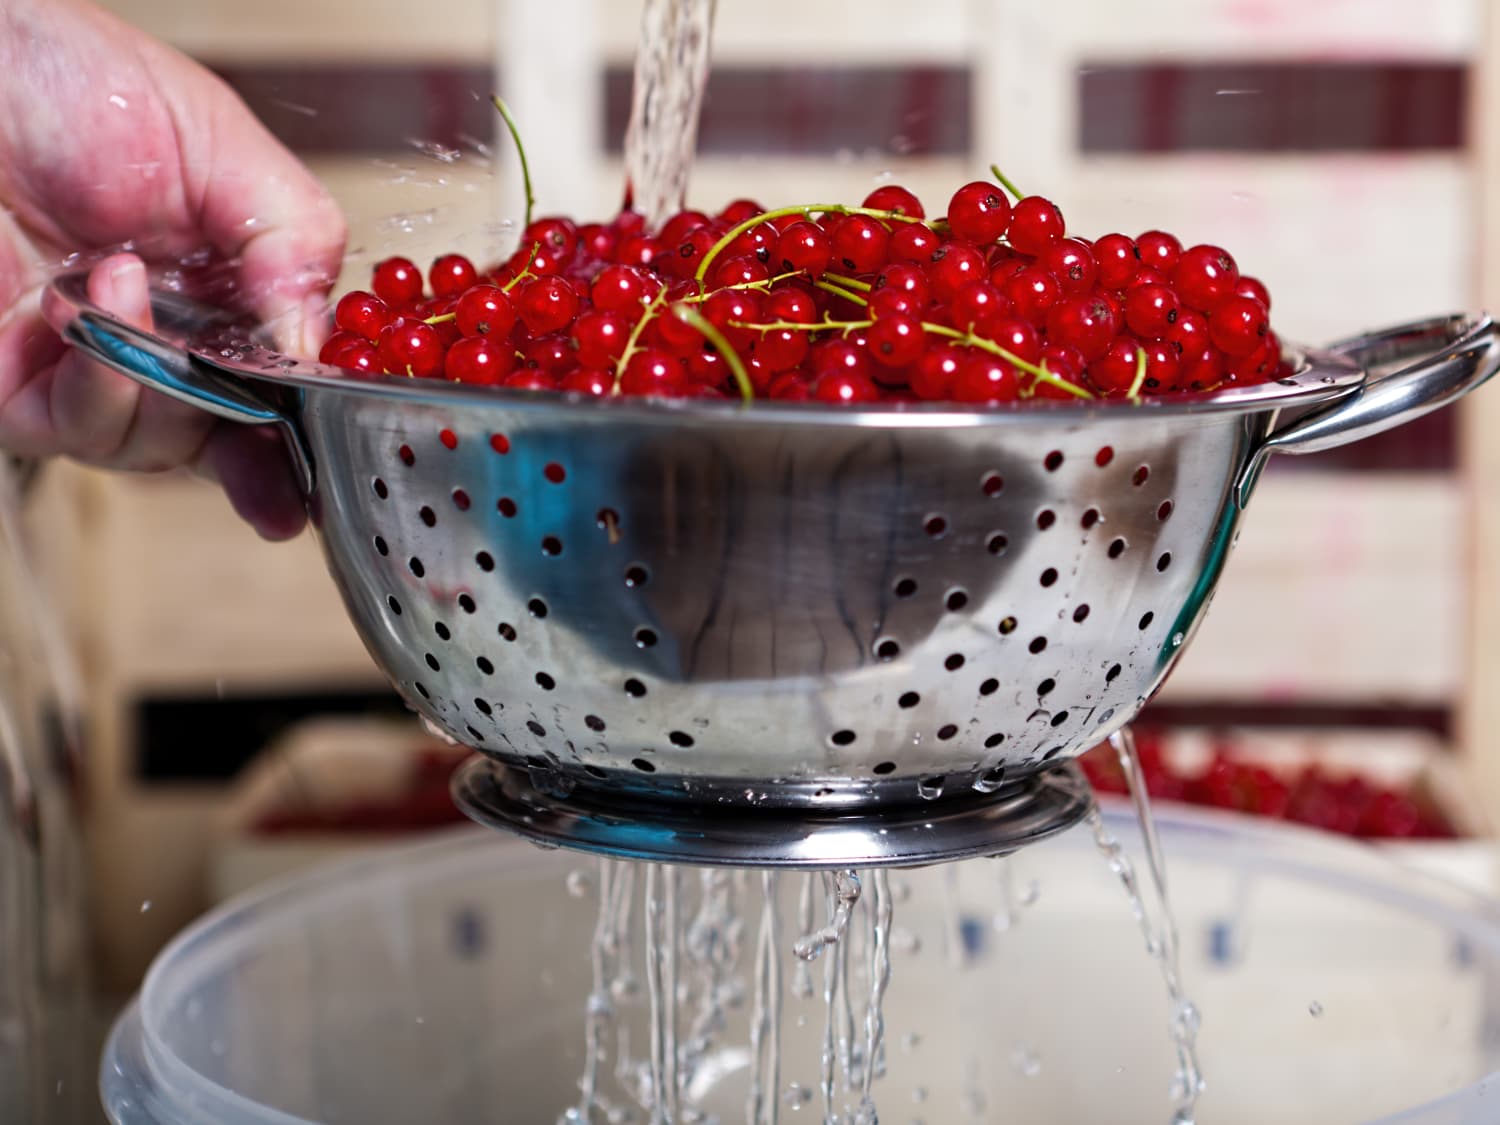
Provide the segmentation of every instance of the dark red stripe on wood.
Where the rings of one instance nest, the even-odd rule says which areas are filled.
[[[1204,701],[1188,703],[1152,702],[1143,712],[1137,724],[1154,728],[1294,728],[1325,729],[1375,728],[1426,732],[1448,741],[1454,739],[1454,718],[1450,709],[1438,706],[1419,706],[1301,702]]]

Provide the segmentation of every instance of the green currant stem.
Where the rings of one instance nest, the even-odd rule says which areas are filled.
[[[997,164],[991,164],[990,169],[991,173],[1002,186],[1007,189],[1017,201],[1027,197],[1019,188],[1005,176]]]
[[[1029,363],[992,341],[976,335],[971,331],[963,332],[946,326],[923,322],[922,327],[925,332],[958,340],[967,346],[971,346],[997,356],[1037,380],[1048,383],[1077,397],[1087,399],[1094,397],[1085,389],[1077,386],[1041,367]]]
[[[775,331],[806,331],[810,332],[829,331],[839,331],[846,332],[871,327],[874,320],[840,321],[825,319],[821,322],[811,323],[795,322],[783,320],[768,322],[751,322],[729,321],[731,327],[747,330],[764,332]]]
[[[1143,349],[1137,346],[1136,353],[1136,366],[1134,378],[1127,395],[1131,401],[1139,401],[1139,392],[1145,380],[1147,367],[1147,356]]]
[[[722,287],[723,290],[765,290],[784,280],[795,277],[802,276],[800,271],[787,271],[766,279],[739,283]],[[690,304],[702,303],[721,290],[714,290],[680,298],[679,303]]]
[[[709,267],[722,251],[743,233],[762,223],[780,218],[794,216],[809,217],[816,214],[860,215],[891,221],[922,222],[899,212],[833,204],[815,204],[780,208],[751,217],[732,227],[721,238],[704,256],[695,274],[695,279],[701,283],[706,277]]]
[[[540,251],[540,242],[533,244],[525,266],[521,272],[501,287],[503,292],[508,293],[522,281],[535,278],[537,275],[531,271],[531,266],[535,264]]]
[[[826,272],[822,275],[835,283],[850,289],[855,289],[867,293],[872,291],[873,285],[851,277]]]
[[[502,118],[516,147],[522,171],[526,202],[523,229],[531,225],[535,200],[525,147],[522,142],[517,124],[504,101],[497,95],[492,95],[492,102]]]
[[[860,294],[843,288],[830,282],[826,282],[821,279],[813,282],[815,287],[843,298],[859,305],[864,306],[868,304],[867,298]]]
[[[747,371],[737,352],[719,330],[701,313],[690,305],[678,304],[673,306],[673,313],[698,331],[713,345],[729,366],[738,385],[743,402],[750,403],[754,396],[753,388]]]
[[[632,328],[620,357],[616,362],[614,383],[610,395],[619,395],[620,382],[626,365],[640,349],[638,345],[640,337],[647,323],[652,320],[664,302],[667,289],[662,288],[646,306],[641,317]]]
[[[427,318],[422,322],[428,325],[434,325],[451,322],[456,320],[456,313],[446,313]]]

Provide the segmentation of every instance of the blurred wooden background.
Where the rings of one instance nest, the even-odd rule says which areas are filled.
[[[1055,0],[933,0],[919,8],[881,0],[857,6],[724,0],[692,200],[711,208],[742,194],[771,205],[804,198],[860,198],[875,184],[897,179],[938,208],[952,189],[998,160],[1021,185],[1056,198],[1079,233],[1169,227],[1183,238],[1223,244],[1276,295],[1275,324],[1290,338],[1313,343],[1425,315],[1500,303],[1494,243],[1500,98],[1482,67],[1484,0],[1254,0]],[[283,723],[302,715],[380,706],[384,688],[351,632],[310,540],[269,547],[237,524],[212,489],[180,478],[126,479],[64,469],[51,474],[50,537],[83,655],[92,716],[91,826],[109,974],[125,983],[204,900],[204,856],[232,773]],[[519,188],[485,99],[496,85],[514,105],[530,144],[541,209],[603,216],[619,204],[620,150],[639,4],[596,0],[452,0],[426,9],[396,0],[108,1],[108,6],[216,68],[323,178],[345,206],[353,227],[347,284],[359,283],[373,260],[397,251],[421,262],[451,248],[488,258],[513,242]],[[1500,391],[1461,409],[1346,451],[1274,466],[1256,498],[1244,538],[1201,635],[1160,702],[1161,714],[1339,731],[1374,726],[1461,754],[1488,809],[1500,813],[1500,751],[1489,745],[1500,585],[1488,577],[1500,552],[1500,504],[1483,484],[1500,460]]]

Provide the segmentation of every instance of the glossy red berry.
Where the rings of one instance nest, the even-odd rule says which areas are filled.
[[[1144,233],[1135,240],[1142,268],[1155,269],[1165,277],[1170,276],[1177,264],[1182,252],[1182,245],[1176,237],[1166,232],[1153,230]]]
[[[1086,363],[1077,349],[1067,345],[1048,344],[1043,348],[1040,365],[1049,373],[1076,387],[1083,387]],[[1033,385],[1033,393],[1042,398],[1064,401],[1076,401],[1078,396],[1045,380],[1036,379]]]
[[[663,256],[663,244],[656,239],[642,234],[632,234],[619,239],[613,259],[619,264],[640,267],[650,266]]]
[[[560,375],[577,365],[577,354],[570,339],[560,334],[554,334],[541,337],[530,342],[523,349],[525,364],[553,375]]]
[[[1165,337],[1181,355],[1212,345],[1209,335],[1208,319],[1205,315],[1194,310],[1184,308],[1179,310],[1177,318],[1168,331]]]
[[[664,274],[677,278],[693,278],[705,257],[720,239],[711,228],[705,226],[692,229],[675,242],[663,244],[671,248],[670,252],[652,263]]]
[[[812,398],[811,386],[803,376],[797,373],[787,372],[773,379],[769,387],[768,397],[777,401],[806,401]]]
[[[376,345],[366,340],[360,339],[352,342],[342,349],[336,361],[336,365],[362,374],[379,375],[383,370]]]
[[[439,376],[443,369],[443,349],[437,333],[432,327],[414,319],[399,317],[382,330],[378,347],[380,359],[387,372],[392,374],[428,378]]]
[[[856,374],[869,378],[870,364],[864,349],[845,339],[831,339],[819,343],[811,349],[809,359],[810,373],[814,380],[833,372]]]
[[[926,349],[912,370],[909,381],[910,389],[918,398],[929,401],[939,401],[948,398],[954,380],[965,358],[965,353],[952,346],[940,344]]]
[[[1178,376],[1177,380],[1179,389],[1193,391],[1209,390],[1222,382],[1227,374],[1223,354],[1207,343],[1182,352],[1179,356]]]
[[[767,320],[777,320],[809,325],[818,319],[817,305],[810,292],[797,285],[782,283],[769,292],[765,300],[763,314]]]
[[[1176,293],[1168,287],[1159,285],[1148,285],[1131,288],[1125,293],[1124,308],[1125,322],[1131,332],[1144,339],[1164,339],[1178,319],[1180,311]]]
[[[1118,326],[1116,315],[1110,304],[1098,295],[1090,297],[1074,297],[1065,299],[1052,308],[1048,316],[1047,331],[1049,342],[1075,347],[1090,364],[1103,355],[1116,333]]]
[[[1251,276],[1241,275],[1234,289],[1236,295],[1243,296],[1259,302],[1268,314],[1271,306],[1270,296],[1266,286],[1258,279]]]
[[[611,368],[623,353],[630,331],[630,324],[618,313],[594,309],[580,315],[573,324],[573,337],[577,352],[578,361],[586,367]]]
[[[561,379],[559,386],[560,391],[599,397],[603,397],[612,393],[615,381],[613,372],[595,368],[582,367],[574,369]]]
[[[860,274],[874,273],[887,262],[891,234],[880,221],[865,216],[851,215],[844,217],[832,233],[833,261],[844,271]]]
[[[1110,233],[1093,242],[1092,251],[1097,267],[1097,277],[1099,285],[1106,289],[1119,290],[1128,285],[1142,265],[1134,241],[1123,234]]]
[[[554,216],[536,219],[523,230],[519,244],[523,252],[535,245],[552,260],[564,263],[571,258],[579,246],[580,232],[574,222],[566,217]]]
[[[723,288],[766,281],[770,276],[767,266],[757,258],[749,256],[739,256],[717,261],[712,266],[710,288]]]
[[[919,305],[908,291],[888,287],[876,289],[870,293],[865,311],[869,318],[877,320],[887,315],[896,314],[914,315],[920,317],[924,311],[924,306]]]
[[[996,404],[1016,401],[1021,395],[1021,381],[1015,368],[1008,362],[987,352],[975,351],[962,362],[950,388],[949,395],[953,401],[966,404]]]
[[[662,289],[662,281],[653,274],[637,267],[614,264],[602,268],[593,280],[590,292],[593,305],[603,311],[624,313],[632,323],[639,317],[644,307]]]
[[[516,292],[515,303],[518,314],[531,333],[537,336],[559,331],[570,324],[579,311],[578,295],[569,282],[558,277],[539,277],[523,283]]]
[[[831,371],[818,377],[813,386],[813,395],[818,401],[838,405],[857,405],[876,402],[880,400],[880,392],[875,383],[866,375],[851,371]]]
[[[954,296],[949,307],[949,313],[954,327],[962,331],[977,330],[982,335],[989,335],[980,328],[1011,313],[1011,301],[986,279],[966,283]]]
[[[1065,223],[1060,209],[1050,201],[1042,197],[1033,195],[1025,197],[1013,206],[1008,232],[1010,245],[1017,251],[1025,254],[1039,255],[1049,246],[1065,236]]]
[[[350,347],[358,344],[364,338],[354,333],[347,331],[337,331],[330,335],[323,344],[319,353],[319,362],[332,365],[340,365],[342,354]]]
[[[891,262],[908,262],[926,266],[942,241],[936,233],[922,223],[900,223],[892,233],[888,255]]]
[[[612,260],[619,236],[609,227],[595,222],[578,227],[578,254],[592,263]]]
[[[762,222],[740,233],[729,245],[724,252],[725,257],[750,257],[761,263],[768,263],[779,240],[779,233],[777,228],[772,222]]]
[[[685,367],[677,357],[657,349],[646,349],[635,354],[627,363],[620,382],[621,393],[628,395],[679,397],[683,394],[689,381]]]
[[[1090,248],[1077,239],[1063,238],[1049,245],[1039,257],[1039,264],[1054,276],[1065,294],[1080,294],[1089,292],[1094,287],[1098,271],[1094,256]]]
[[[429,273],[430,287],[435,297],[456,297],[477,283],[478,275],[476,268],[466,257],[456,254],[449,254],[438,257],[433,263]]]
[[[779,264],[779,271],[799,271],[814,279],[820,277],[829,267],[833,253],[832,242],[827,232],[819,225],[806,220],[800,220],[789,225],[779,236],[772,258]]]
[[[1253,298],[1231,294],[1217,305],[1209,317],[1209,329],[1211,342],[1228,356],[1234,358],[1247,356],[1261,347],[1269,330],[1269,324],[1264,306]]]
[[[1125,396],[1134,385],[1140,361],[1141,344],[1131,336],[1118,336],[1109,343],[1103,353],[1089,363],[1087,371],[1088,380],[1098,392],[1108,397]]]
[[[1151,394],[1164,394],[1177,390],[1180,365],[1180,358],[1174,346],[1164,341],[1141,341],[1140,345],[1146,356],[1146,371],[1141,392]]]
[[[1014,316],[993,318],[985,324],[984,336],[1021,361],[1034,365],[1040,360],[1042,344],[1039,332],[1030,322]]]
[[[925,212],[919,200],[912,192],[898,185],[883,185],[867,195],[861,204],[863,208],[897,213],[913,219],[925,219]]]
[[[950,302],[960,289],[969,282],[986,278],[988,274],[987,264],[983,254],[973,245],[967,242],[955,240],[940,246],[931,255],[926,270],[934,298],[943,302]]]
[[[767,372],[774,373],[791,369],[801,364],[808,354],[808,333],[802,330],[778,329],[761,333],[753,344],[754,355]]]
[[[713,221],[709,216],[700,211],[692,210],[683,210],[668,218],[658,233],[658,238],[664,245],[673,246],[683,241],[691,232],[711,226]]]
[[[555,391],[559,389],[559,380],[557,376],[536,368],[524,368],[515,371],[504,379],[502,386],[513,389],[540,392]]]
[[[382,261],[375,266],[372,277],[372,287],[376,296],[393,309],[397,309],[420,300],[423,294],[423,280],[421,272],[413,262],[403,257],[392,257]]]
[[[338,328],[372,342],[378,340],[380,331],[390,322],[392,315],[388,306],[379,298],[367,292],[356,290],[343,296],[335,307],[335,323]]]
[[[1051,273],[1038,266],[1031,266],[1011,275],[1005,280],[1002,291],[1009,300],[1016,314],[1035,323],[1041,322],[1049,309],[1062,298],[1062,289]]]
[[[763,322],[762,299],[759,293],[751,290],[722,289],[711,294],[701,307],[702,315],[721,332],[737,352],[749,349],[757,332],[742,325]]]
[[[455,341],[447,352],[444,368],[447,378],[468,384],[483,385],[499,385],[514,368],[514,351],[507,344],[482,336],[468,336]]]
[[[1191,307],[1210,314],[1224,300],[1232,295],[1240,277],[1234,259],[1225,251],[1215,246],[1199,245],[1184,251],[1172,273],[1173,286],[1182,302]]]
[[[1011,205],[1003,190],[997,185],[982,181],[975,181],[964,185],[955,191],[948,204],[947,219],[953,236],[983,246],[996,242],[1005,235],[1011,220]]]
[[[732,227],[764,213],[764,208],[757,202],[746,198],[742,198],[733,201],[725,206],[716,216],[719,222],[728,227]]]
[[[465,336],[492,335],[499,339],[506,337],[517,322],[517,314],[508,294],[498,287],[487,285],[479,285],[470,289],[458,300],[455,310],[455,323],[460,333]]]
[[[931,299],[931,286],[925,271],[915,263],[905,262],[892,262],[887,264],[874,281],[871,295],[889,289],[896,289],[906,294],[917,310],[925,309]]]
[[[875,321],[868,331],[866,348],[876,363],[886,368],[905,368],[918,360],[923,352],[926,341],[920,321],[914,316],[898,313],[885,316]]]

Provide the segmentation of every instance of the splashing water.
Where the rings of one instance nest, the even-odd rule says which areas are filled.
[[[1142,834],[1154,900],[1155,916],[1147,908],[1133,864],[1105,825],[1096,805],[1085,818],[1097,845],[1125,889],[1150,956],[1157,961],[1167,992],[1169,1007],[1169,1032],[1177,1060],[1170,1096],[1174,1104],[1173,1125],[1193,1125],[1197,1102],[1205,1086],[1196,1052],[1196,1039],[1200,1024],[1199,1012],[1184,992],[1181,981],[1179,937],[1168,894],[1164,859],[1133,737],[1128,729],[1111,736],[1110,741],[1119,758]]]
[[[683,206],[696,144],[698,122],[709,64],[711,35],[717,0],[645,0],[635,66],[632,108],[625,140],[625,168],[635,207],[653,228]]]

